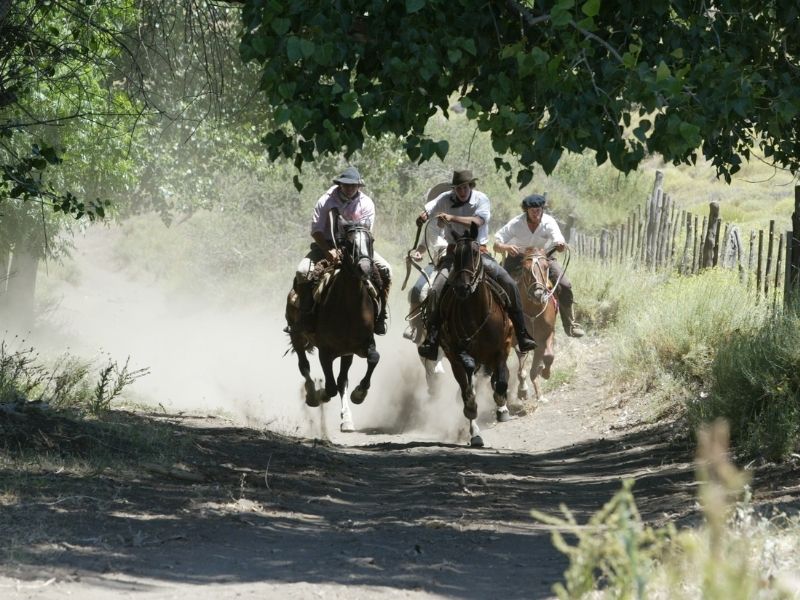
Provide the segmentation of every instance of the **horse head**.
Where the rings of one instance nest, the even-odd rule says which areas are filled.
[[[520,279],[521,287],[525,292],[528,298],[532,301],[539,304],[544,304],[548,301],[551,289],[549,277],[549,267],[548,256],[544,250],[536,248],[526,248],[523,260],[523,272]]]
[[[373,237],[368,227],[358,222],[346,222],[343,226],[343,237],[341,241],[342,259],[343,266],[362,279],[369,279],[373,270]]]
[[[455,242],[453,250],[454,258],[452,272],[449,280],[455,294],[459,299],[464,300],[474,292],[483,276],[483,266],[480,246],[477,240],[478,228],[473,222],[469,231],[459,236],[455,236]]]

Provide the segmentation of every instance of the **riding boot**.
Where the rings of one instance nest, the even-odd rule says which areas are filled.
[[[438,358],[438,332],[438,323],[430,323],[427,328],[427,334],[426,338],[418,348],[418,353],[421,357],[435,362]]]
[[[379,313],[375,318],[374,333],[377,335],[385,335],[387,331],[386,324],[387,313],[386,302],[387,298],[381,298],[381,309]]]
[[[298,295],[299,307],[299,311],[298,320],[296,324],[298,332],[312,332],[314,327],[313,318],[314,301],[313,294],[313,282],[304,282],[296,284],[296,291]]]
[[[579,338],[584,336],[585,332],[581,325],[576,322],[574,318],[573,303],[564,303],[563,301],[559,308],[561,316],[562,324],[567,335],[571,337]]]
[[[513,309],[508,313],[515,331],[518,346],[521,353],[525,353],[534,350],[537,346],[536,342],[528,332],[525,325],[524,316],[520,308],[516,310]]]

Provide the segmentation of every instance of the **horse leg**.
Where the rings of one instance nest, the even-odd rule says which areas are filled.
[[[484,447],[484,442],[481,435],[480,429],[477,423],[476,419],[469,419],[470,443],[470,447]]]
[[[507,395],[509,375],[509,371],[505,360],[501,358],[496,366],[492,378],[493,382],[494,400],[497,407],[496,416],[498,422],[506,422],[511,419],[507,405]]]
[[[319,359],[325,380],[325,385],[322,397],[322,401],[326,402],[338,393],[338,388],[337,383],[334,377],[333,368],[333,357],[329,351],[321,349],[319,349]]]
[[[526,401],[529,395],[529,388],[527,384],[528,374],[530,372],[531,354],[527,353],[521,354],[518,350],[516,353],[518,358],[517,379],[518,383],[517,392],[517,399],[523,402]]]
[[[311,407],[319,407],[321,398],[316,388],[315,383],[311,377],[310,372],[310,365],[304,347],[300,342],[296,343],[292,338],[292,344],[298,357],[298,365],[302,376],[304,377],[305,399],[306,404]]]
[[[477,407],[476,396],[473,381],[473,376],[476,364],[473,358],[467,352],[463,351],[458,353],[453,370],[456,379],[461,389],[462,399],[464,404],[463,413],[467,419],[472,420],[477,418]]]
[[[553,350],[554,342],[554,335],[551,333],[546,342],[536,349],[534,368],[531,371],[531,377],[536,394],[537,401],[543,403],[547,403],[548,401],[541,392],[539,378],[549,379],[551,374],[551,366],[554,360],[554,354]]]
[[[357,404],[361,404],[365,399],[371,384],[371,376],[380,359],[380,355],[377,350],[375,345],[374,338],[371,338],[366,352],[367,368],[365,375],[353,391],[350,398],[353,403]]]
[[[549,379],[551,372],[551,366],[554,360],[554,333],[551,333],[547,339],[543,353],[542,362],[543,360],[542,377],[545,379]]]
[[[341,400],[340,425],[340,431],[345,432],[353,432],[355,429],[350,408],[349,402],[346,395],[348,384],[348,373],[353,361],[353,355],[345,355],[340,358],[340,366],[339,375],[337,378],[337,389]]]

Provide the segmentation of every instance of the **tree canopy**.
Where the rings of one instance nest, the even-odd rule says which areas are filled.
[[[491,133],[497,168],[512,172],[503,154],[513,153],[523,165],[516,178],[520,187],[530,182],[535,164],[550,174],[564,152],[594,151],[598,165],[609,160],[620,172],[630,172],[649,154],[657,153],[675,164],[695,162],[701,152],[727,181],[756,150],[770,161],[795,173],[800,169],[800,15],[797,0],[669,0],[507,0],[487,3],[464,0],[307,0],[303,2],[245,0],[242,14],[244,29],[240,50],[243,59],[261,64],[260,86],[274,110],[274,120],[263,138],[271,158],[289,157],[298,168],[322,155],[344,152],[346,156],[363,147],[365,137],[392,134],[403,139],[408,157],[419,162],[448,155],[448,141],[428,138],[425,124],[438,110],[447,115],[456,100],[479,129]]]

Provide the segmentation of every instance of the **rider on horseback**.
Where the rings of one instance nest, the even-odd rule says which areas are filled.
[[[325,258],[333,265],[338,259],[338,251],[335,243],[331,236],[330,214],[333,209],[338,210],[339,215],[347,221],[364,223],[371,231],[375,218],[375,206],[373,200],[360,190],[364,183],[356,167],[348,167],[342,174],[333,179],[334,186],[330,187],[318,200],[314,208],[311,225],[311,235],[314,240],[308,253],[298,266],[295,278],[295,289],[298,295],[299,307],[299,321],[297,325],[301,331],[310,331],[313,326],[314,299],[313,294],[313,282],[314,265]],[[387,300],[391,281],[391,270],[389,264],[374,250],[373,261],[379,273],[382,284],[380,292],[381,300],[381,309],[375,320],[375,334],[384,335],[386,331]]]
[[[536,344],[526,329],[519,291],[514,281],[509,275],[485,250],[488,239],[488,224],[490,217],[490,201],[484,193],[474,189],[476,180],[468,169],[453,172],[452,189],[444,192],[426,204],[425,209],[417,218],[418,226],[427,221],[430,216],[437,218],[437,225],[446,229],[448,233],[459,235],[467,231],[473,223],[479,228],[478,240],[482,248],[481,256],[485,273],[500,285],[509,297],[511,303],[508,312],[516,334],[520,352],[528,352],[535,348]],[[453,262],[453,253],[447,253],[437,264],[437,273],[429,293],[429,300],[432,304],[428,314],[427,331],[427,339],[418,347],[418,353],[424,358],[436,361],[438,353],[438,335],[441,318],[438,305]]]
[[[551,215],[544,214],[545,196],[537,194],[531,194],[523,199],[520,207],[525,211],[511,220],[495,234],[494,251],[506,253],[504,267],[512,272],[521,266],[523,255],[526,248],[536,248],[549,249],[555,247],[559,253],[566,249],[566,242],[555,219]],[[549,256],[549,275],[551,282],[555,285],[560,304],[559,308],[564,329],[569,337],[582,337],[585,333],[582,327],[574,320],[572,285],[555,257]]]

